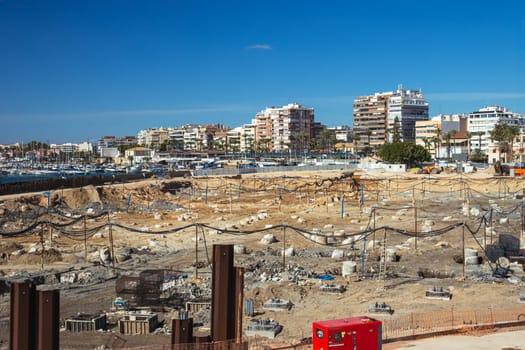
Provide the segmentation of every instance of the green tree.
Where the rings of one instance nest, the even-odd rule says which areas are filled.
[[[466,134],[467,138],[467,159],[470,159],[470,154],[471,142],[473,134],[471,132],[467,132]]]
[[[393,136],[392,143],[397,143],[401,142],[401,138],[400,125],[399,118],[396,116],[394,120],[393,131]]]
[[[333,150],[333,146],[336,140],[334,131],[332,130],[325,129],[322,131],[321,138],[321,146],[323,150],[323,151],[332,152]]]
[[[431,139],[425,137],[424,139],[423,137],[423,142],[425,146],[424,146],[426,150],[430,152],[431,145],[432,143]]]
[[[358,154],[359,154],[359,151],[358,146],[359,142],[361,139],[360,135],[354,135],[353,139],[354,143],[354,152]]]
[[[169,142],[168,140],[164,140],[159,146],[159,149],[157,149],[161,152],[166,152],[168,149]]]
[[[444,137],[443,137],[446,143],[447,149],[447,159],[450,160],[450,147],[451,133],[449,132],[447,133],[446,133]]]
[[[491,140],[498,142],[498,146],[500,154],[500,160],[501,158],[501,153],[504,153],[505,157],[504,161],[507,161],[506,157],[509,152],[512,156],[512,147],[514,138],[520,134],[520,130],[519,127],[503,123],[499,123],[495,125],[493,130],[489,131]]]
[[[367,129],[365,133],[367,137],[367,145],[365,154],[368,156],[371,152],[371,139],[372,131],[369,129]]]
[[[137,144],[119,144],[117,148],[121,154],[125,154],[125,151],[132,148],[137,147]]]
[[[430,161],[431,157],[430,153],[422,146],[409,142],[399,142],[397,143],[388,143],[381,146],[378,152],[379,157],[384,161],[388,163],[402,164],[406,164],[408,167],[412,167],[426,161]]]

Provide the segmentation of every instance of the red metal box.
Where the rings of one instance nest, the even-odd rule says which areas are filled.
[[[364,315],[359,317],[348,318],[333,320],[319,321],[312,323],[313,333],[312,337],[313,341],[313,350],[381,350],[382,346],[382,322]]]

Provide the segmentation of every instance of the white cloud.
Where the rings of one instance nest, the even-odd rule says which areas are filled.
[[[246,47],[247,49],[252,50],[272,50],[272,46],[267,44],[254,44],[256,45],[251,45]]]

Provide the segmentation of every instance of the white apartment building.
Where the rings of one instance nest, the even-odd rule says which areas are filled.
[[[93,144],[90,142],[84,142],[79,144],[78,145],[78,152],[92,153],[93,151]]]
[[[175,128],[170,132],[169,136],[169,140],[170,144],[179,149],[184,149],[184,129],[180,128]]]
[[[314,117],[314,108],[306,108],[301,105],[296,103],[292,103],[279,108],[274,107],[270,107],[258,113],[252,123],[255,127],[255,142],[262,148],[267,151],[274,152],[287,152],[292,150],[305,151],[313,135]]]
[[[402,142],[416,142],[415,127],[416,121],[421,121],[428,120],[429,116],[429,105],[424,96],[420,90],[403,90],[402,85],[399,85],[398,90],[392,93],[392,94],[388,99],[388,110],[387,114],[388,118],[388,128],[390,131],[389,140],[392,140],[393,136],[391,132],[396,127],[395,122],[397,118],[399,124],[398,126]]]
[[[139,131],[137,138],[138,144],[144,146],[151,148],[158,148],[160,145],[169,140],[169,136],[173,128],[166,128],[160,127],[162,128],[151,128]]]
[[[364,96],[360,96],[353,102],[353,114],[354,126],[353,131],[358,151],[362,151],[364,148],[369,147],[377,149],[386,142],[394,142],[394,133],[398,133],[400,141],[412,142],[416,142],[415,127],[416,122],[428,120],[428,114],[429,106],[424,96],[420,90],[404,90],[400,84],[397,91],[376,93],[372,95]]]
[[[489,149],[493,147],[490,138],[490,133],[494,128],[496,124],[501,123],[517,126],[523,131],[525,127],[525,119],[523,115],[509,111],[507,108],[498,106],[488,106],[477,111],[473,112],[468,115],[468,130],[472,136],[471,143],[471,153],[480,148],[482,153],[489,155]]]
[[[184,150],[192,151],[199,150],[202,146],[202,140],[199,126],[185,126],[184,129],[183,138]]]
[[[246,124],[242,126],[242,128],[240,138],[240,151],[244,153],[249,152],[253,152],[255,149],[256,130],[256,126],[252,124]]]

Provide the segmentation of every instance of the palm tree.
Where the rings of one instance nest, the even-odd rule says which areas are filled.
[[[492,141],[497,141],[500,153],[500,159],[503,151],[505,154],[505,162],[507,161],[506,157],[510,147],[510,153],[512,157],[512,146],[514,138],[519,135],[520,131],[519,127],[510,125],[503,123],[499,123],[494,126],[494,129],[490,131],[490,137]]]
[[[450,147],[451,133],[449,132],[444,136],[445,142],[446,140],[447,150],[447,159],[450,160]]]
[[[510,144],[510,151],[511,159],[513,159],[513,147],[514,139],[521,134],[519,133],[521,132],[519,127],[513,125],[512,127],[511,125],[508,131],[508,141]]]
[[[478,146],[477,150],[478,150],[480,154],[481,152],[481,139],[484,134],[484,132],[480,131],[479,132],[475,132],[471,134],[477,136],[478,136]]]
[[[437,141],[437,155],[439,156],[440,151],[439,153],[441,143],[441,139],[442,135],[441,130],[438,126],[436,129],[436,135],[435,137]],[[437,160],[437,157],[436,158]]]
[[[430,151],[430,147],[432,143],[431,139],[429,139],[425,137],[424,139],[423,137],[423,140],[425,147],[426,148],[429,153]]]
[[[467,138],[467,159],[470,159],[470,152],[471,142],[472,136],[473,136],[471,132],[467,132],[466,134]]]
[[[365,133],[367,137],[367,146],[366,150],[367,150],[366,154],[369,155],[371,151],[371,145],[370,141],[372,133],[373,132],[369,129],[367,129]]]
[[[401,142],[401,134],[399,124],[399,118],[396,116],[394,120],[393,131],[393,138],[392,143],[397,143]]]
[[[358,135],[354,135],[354,137],[353,137],[355,149],[354,148],[355,153],[359,153],[358,150],[358,146],[359,142],[361,139],[362,138]]]
[[[438,157],[438,145],[440,141],[438,137],[434,136],[431,139],[431,141],[434,145],[434,157],[437,161]]]
[[[456,137],[457,131],[453,129],[453,130],[450,131],[450,135],[453,140],[453,143],[454,149],[452,153],[453,154],[457,153],[456,146]]]

